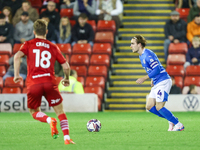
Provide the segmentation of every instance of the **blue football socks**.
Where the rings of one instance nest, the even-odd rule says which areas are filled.
[[[177,118],[175,118],[175,117],[169,110],[164,107],[162,108],[158,111],[163,117],[164,115],[164,119],[165,118],[169,121],[175,124],[175,125],[179,122]]]
[[[156,115],[160,117],[165,118],[165,117],[160,114],[157,110],[155,106],[154,106],[149,110],[152,114],[153,113]]]

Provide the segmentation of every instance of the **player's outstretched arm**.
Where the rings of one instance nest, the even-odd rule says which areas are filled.
[[[14,56],[14,79],[13,79],[15,83],[19,82],[20,80],[24,80],[23,79],[19,74],[20,65],[21,61],[21,57],[25,56],[23,55],[25,54],[21,51],[18,51]]]
[[[70,67],[68,63],[66,62],[62,64],[61,64],[63,68],[64,76],[65,76],[63,80],[60,82],[65,86],[69,86],[70,85],[69,80],[70,71]]]
[[[149,79],[149,76],[147,75],[143,77],[136,80],[137,85],[138,84],[142,84],[145,80]]]

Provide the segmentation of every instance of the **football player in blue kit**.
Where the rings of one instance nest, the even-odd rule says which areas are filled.
[[[168,99],[168,96],[172,85],[172,81],[170,77],[163,67],[158,59],[158,58],[154,52],[150,50],[145,48],[146,44],[146,40],[143,36],[139,35],[137,35],[131,39],[131,48],[133,53],[138,53],[142,66],[146,71],[147,75],[136,80],[136,83],[141,84],[146,80],[150,78],[151,80],[151,85],[152,87],[147,101],[146,108],[148,110],[152,113],[158,116],[166,119],[169,123],[169,127],[168,131],[181,131],[185,130],[183,124],[179,122],[177,118],[166,108],[164,106]]]

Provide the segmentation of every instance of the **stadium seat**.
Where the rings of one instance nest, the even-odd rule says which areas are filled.
[[[102,99],[103,101],[103,91],[101,87],[100,86],[98,87],[99,86],[94,87],[90,86],[92,87],[85,87],[84,89],[85,93],[93,93],[97,94],[101,101]]]
[[[76,70],[77,73],[79,77],[80,77],[80,76],[85,78],[87,75],[87,67],[83,65],[81,66],[75,66],[71,65],[70,68],[74,70]]]
[[[183,78],[184,74],[184,67],[180,65],[167,65],[167,66],[166,70],[169,75],[172,76],[182,76]]]
[[[189,14],[190,8],[176,8],[175,10],[179,12],[180,16],[180,18],[186,21],[187,23],[187,17]]]
[[[55,44],[58,46],[62,53],[70,55],[71,53],[71,46],[68,42],[67,44]]]
[[[175,43],[170,43],[168,50],[169,54],[186,54],[188,50],[188,48],[187,43],[181,43],[173,44]]]
[[[95,86],[100,87],[102,87],[102,89],[105,89],[105,81],[104,77],[94,76],[93,77],[89,76],[86,78],[85,86],[88,87],[97,87]]]
[[[60,81],[64,78],[62,77],[55,77],[56,81],[56,85],[59,85]]]
[[[71,27],[72,27],[76,24],[76,20],[70,20]]]
[[[108,55],[104,54],[93,54],[90,59],[90,65],[106,65],[104,66],[109,67],[110,65],[110,59]]]
[[[88,71],[88,76],[103,76],[107,81],[107,67],[105,66],[89,66]]]
[[[116,25],[114,20],[108,20],[110,21],[104,20],[99,20],[97,24],[97,29],[98,33],[100,31],[109,31],[113,32],[113,35],[116,31]]]
[[[193,84],[197,86],[200,86],[200,77],[198,76],[192,76],[194,77],[190,76],[186,76],[184,80],[184,86],[189,86]]]
[[[77,81],[79,81],[83,86],[84,88],[85,86],[85,81],[84,77],[77,77]]]
[[[94,33],[96,33],[96,27],[97,29],[95,20],[87,20],[87,23],[91,25],[93,29]]]
[[[12,53],[12,45],[9,43],[0,43],[0,54],[6,54],[10,56]]]
[[[17,94],[21,93],[21,89],[18,87],[4,87],[2,91],[2,94],[16,94],[19,93]]]
[[[106,32],[96,32],[95,37],[95,41],[94,39],[95,43],[110,43],[112,46],[114,43],[114,37],[112,32],[108,31]]]
[[[6,73],[6,67],[4,66],[0,66],[0,75],[1,77],[5,75]]]
[[[63,8],[65,9],[61,9],[60,12],[60,17],[63,18],[61,17],[66,16],[70,19],[73,15],[73,8]]]
[[[112,53],[112,48],[110,43],[94,43],[93,48],[93,49],[92,53],[95,54],[106,54],[111,55]]]
[[[169,54],[167,60],[167,65],[183,65],[186,61],[186,56],[183,54]]]
[[[86,54],[90,55],[92,50],[91,47],[92,46],[88,43],[82,44],[75,43],[77,44],[74,44],[72,51],[73,54]]]
[[[3,87],[3,79],[4,78],[0,77],[0,89],[4,88]]]
[[[8,77],[5,79],[4,86],[7,87],[20,87],[22,89],[24,86],[24,82],[25,81],[21,80],[20,81],[16,83],[13,81],[14,77]]]
[[[22,91],[22,93],[27,93],[27,87],[24,87]]]
[[[22,44],[18,43],[16,43],[15,45],[14,43],[13,50],[13,54],[14,54],[18,51],[19,51],[20,48]]]
[[[0,65],[6,65],[6,68],[9,64],[9,56],[7,55],[0,55]]]
[[[89,56],[85,54],[73,54],[70,59],[70,65],[83,65],[88,66],[89,64]]]
[[[200,76],[200,66],[198,65],[191,65],[187,67],[186,70],[186,76]]]
[[[175,82],[176,85],[182,89],[183,87],[183,77],[178,76],[174,76]]]
[[[40,11],[40,14],[45,11],[46,11],[46,8],[42,8]],[[59,12],[57,8],[54,10],[57,12]]]
[[[32,7],[37,8],[41,8],[42,6],[42,0],[29,0],[31,4]]]

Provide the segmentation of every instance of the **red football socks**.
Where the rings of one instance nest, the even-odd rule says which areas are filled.
[[[38,121],[47,123],[47,119],[48,117],[45,113],[41,112],[36,112],[32,114],[32,115],[35,120],[39,120]]]
[[[67,118],[65,114],[63,113],[64,114],[60,114],[58,117],[60,121],[60,125],[63,132],[64,136],[67,135],[69,135],[69,127]]]

